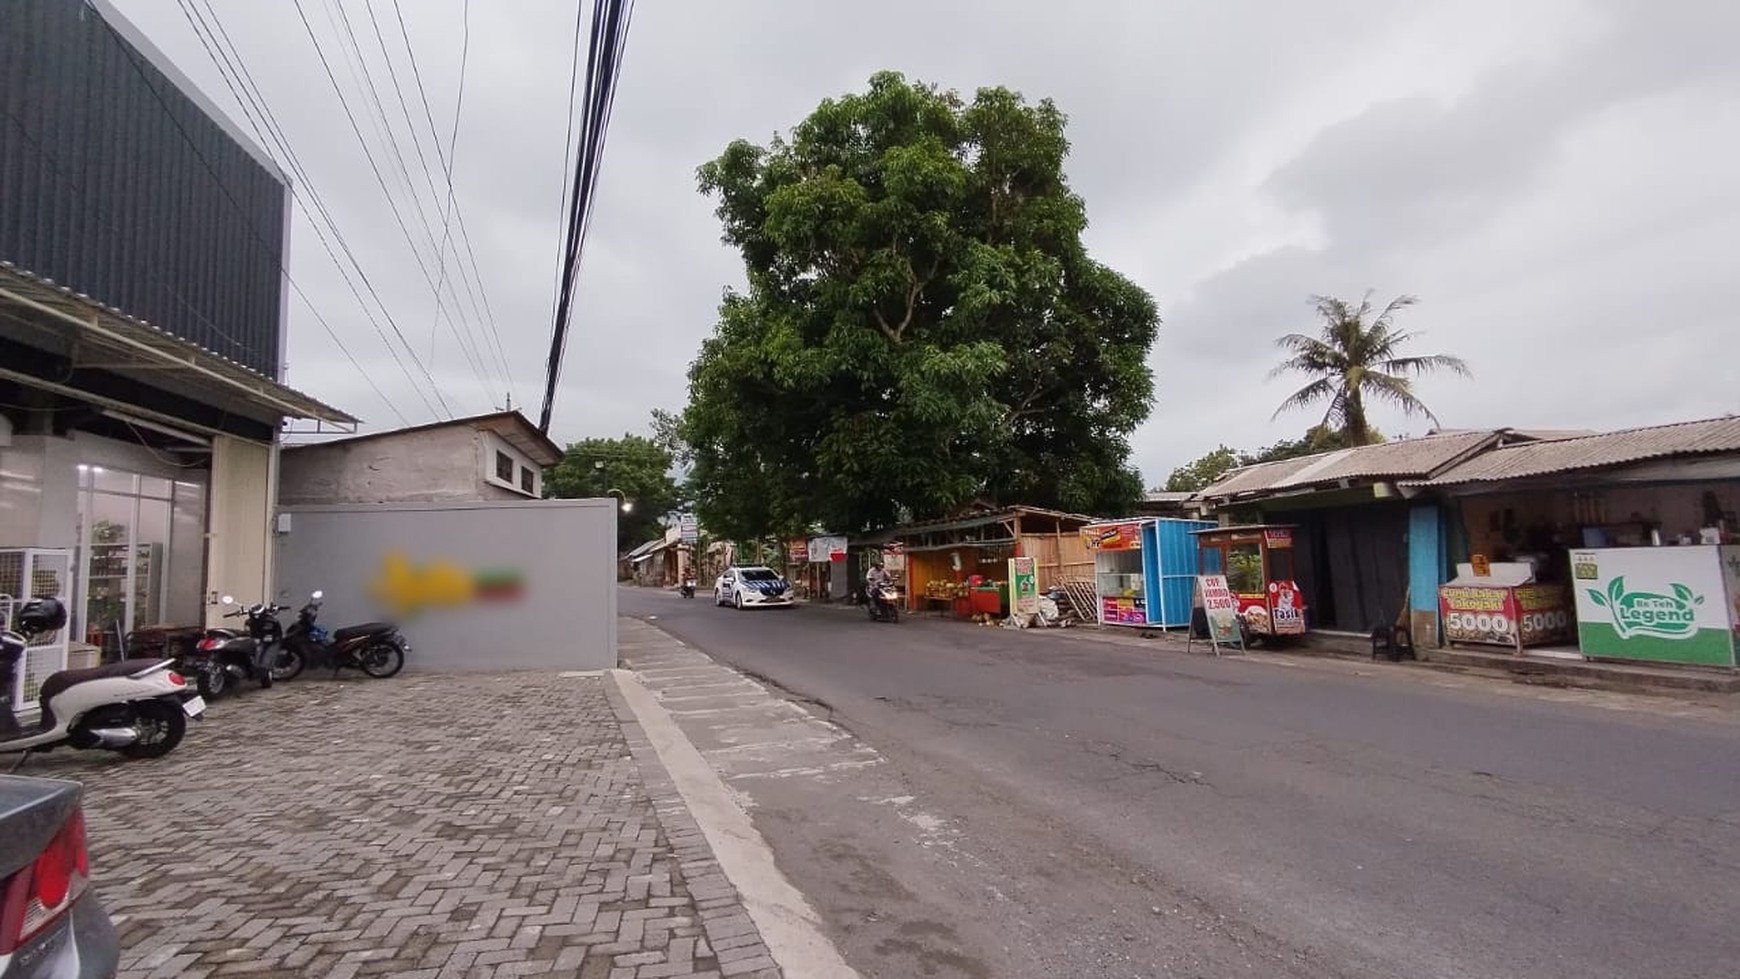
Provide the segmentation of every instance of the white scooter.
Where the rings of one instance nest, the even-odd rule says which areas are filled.
[[[174,661],[167,659],[126,660],[90,669],[60,671],[49,676],[40,686],[40,721],[33,727],[22,727],[8,705],[0,713],[0,753],[21,753],[12,770],[16,770],[32,751],[45,751],[63,745],[84,749],[115,750],[130,758],[158,758],[172,751],[182,741],[189,717],[198,718],[204,713],[205,703],[171,667]],[[68,619],[64,605],[55,598],[36,598],[23,603],[11,623],[19,632],[0,631],[0,695],[9,700],[30,637],[51,633],[65,626]]]

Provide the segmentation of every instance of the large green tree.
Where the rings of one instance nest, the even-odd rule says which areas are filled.
[[[1291,355],[1273,370],[1271,377],[1298,372],[1313,379],[1281,403],[1275,417],[1291,409],[1324,404],[1326,408],[1320,428],[1339,435],[1346,445],[1363,445],[1382,440],[1371,427],[1367,414],[1368,402],[1386,402],[1408,415],[1421,414],[1437,423],[1436,417],[1414,392],[1413,379],[1441,370],[1470,377],[1466,363],[1457,357],[1441,354],[1403,356],[1401,350],[1418,336],[1394,326],[1394,314],[1417,303],[1417,298],[1403,294],[1376,312],[1369,290],[1358,304],[1327,296],[1313,296],[1310,300],[1320,321],[1317,335],[1287,334],[1276,342]]]
[[[631,508],[618,513],[618,550],[626,550],[663,534],[661,519],[684,503],[679,487],[671,475],[674,455],[669,447],[642,435],[626,434],[620,438],[589,438],[569,445],[561,461],[545,475],[545,496],[552,498],[597,498],[607,496],[627,501]]]
[[[825,101],[788,136],[761,146],[738,140],[699,171],[701,189],[716,199],[725,241],[742,252],[749,288],[725,295],[716,329],[690,370],[690,399],[680,425],[704,522],[730,536],[794,530],[816,523],[846,531],[942,514],[979,500],[1101,512],[1122,511],[1141,496],[1140,478],[1128,463],[1130,433],[1149,413],[1154,385],[1145,360],[1159,325],[1149,294],[1089,256],[1080,239],[1087,224],[1084,204],[1065,181],[1065,116],[1048,100],[1033,105],[1006,88],[982,88],[970,99],[884,71],[863,92]]]

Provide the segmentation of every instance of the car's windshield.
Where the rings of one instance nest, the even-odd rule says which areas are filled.
[[[768,569],[760,568],[754,569],[744,569],[740,572],[740,576],[743,580],[752,581],[770,581],[778,579],[778,575],[774,572]]]

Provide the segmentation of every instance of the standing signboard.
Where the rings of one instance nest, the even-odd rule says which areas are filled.
[[[1236,646],[1242,650],[1244,645],[1238,596],[1231,591],[1225,575],[1214,574],[1197,576],[1197,591],[1205,616],[1209,641],[1218,656],[1221,646]],[[1187,644],[1187,649],[1195,640],[1194,632]]]
[[[686,543],[693,544],[698,541],[698,521],[696,516],[692,514],[683,514],[680,519],[680,528],[681,540]]]
[[[1030,556],[1010,558],[1008,562],[1009,573],[1011,615],[1022,625],[1028,624],[1039,612],[1036,559]]]

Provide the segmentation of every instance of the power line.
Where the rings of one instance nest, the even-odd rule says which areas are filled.
[[[472,248],[472,236],[465,226],[465,213],[452,189],[452,177],[459,138],[459,119],[465,105],[465,82],[472,50],[472,2],[466,0],[459,52],[459,95],[452,111],[452,128],[444,154],[440,146],[440,132],[437,128],[415,49],[411,44],[411,32],[405,28],[404,10],[393,0],[393,12],[398,22],[398,36],[405,46],[405,59],[411,63],[411,76],[416,84],[433,145],[447,184],[447,196],[442,214],[442,241],[440,245],[440,271],[447,272],[447,247],[454,223],[459,223],[459,244],[464,246],[473,276],[466,278],[466,263],[459,264],[459,280],[472,304],[472,313],[477,313],[478,331],[491,339],[492,367],[498,367],[502,385],[512,397],[513,375],[501,343],[501,331],[496,323],[496,311],[489,301],[489,293],[484,288],[484,277],[477,269],[477,253]],[[364,3],[378,43],[405,118],[405,127],[411,130],[426,181],[435,200],[443,199],[428,171],[428,161],[423,155],[423,141],[416,139],[416,123],[411,123],[411,113],[405,104],[404,90],[399,88],[397,71],[393,71],[393,58],[386,48],[386,40],[372,3]],[[454,249],[454,257],[459,257],[458,249]],[[473,279],[478,289],[472,290]]]
[[[436,249],[435,260],[444,265],[445,248],[436,242],[432,223],[426,213],[391,121],[380,97],[379,90],[342,1],[332,4],[329,0],[328,15],[335,28],[342,30],[339,44],[353,79],[374,112],[369,118],[389,153],[389,163],[396,164],[395,175],[399,177],[426,239]],[[445,312],[450,330],[473,374],[487,393],[491,385],[478,354],[478,343],[463,310],[457,293],[443,275],[429,278],[435,304],[435,315],[431,330],[432,342],[435,328]],[[446,309],[440,293],[444,283],[454,301],[454,309]],[[352,52],[355,56],[355,65],[350,64]],[[403,105],[402,90],[398,95]],[[336,5],[336,20],[332,15]]]
[[[385,178],[371,151],[323,49],[302,6],[302,0],[293,0],[299,16],[348,121],[361,147],[392,214],[427,281],[434,283],[400,210],[389,189]],[[417,357],[402,332],[395,323],[392,328],[414,361]],[[437,386],[434,392],[451,419],[453,414]]]
[[[539,429],[548,433],[572,309],[573,289],[592,214],[592,207],[627,34],[632,17],[633,0],[595,0],[591,35],[588,46],[586,93],[580,143],[568,210],[568,230],[563,254],[558,304],[547,365],[546,388]]]
[[[190,5],[182,6],[194,30],[262,142],[274,146],[299,183],[291,188],[292,199],[317,233],[323,247],[387,351],[430,412],[438,415],[436,405],[430,401],[423,384],[413,377],[338,256],[327,233],[328,228],[390,323],[392,316],[344,238],[246,66],[210,1],[205,0],[206,16]],[[389,409],[405,423],[405,415],[389,400]],[[432,376],[418,364],[429,387],[435,387]],[[311,200],[324,225],[307,206]],[[373,387],[372,374],[363,372]]]

